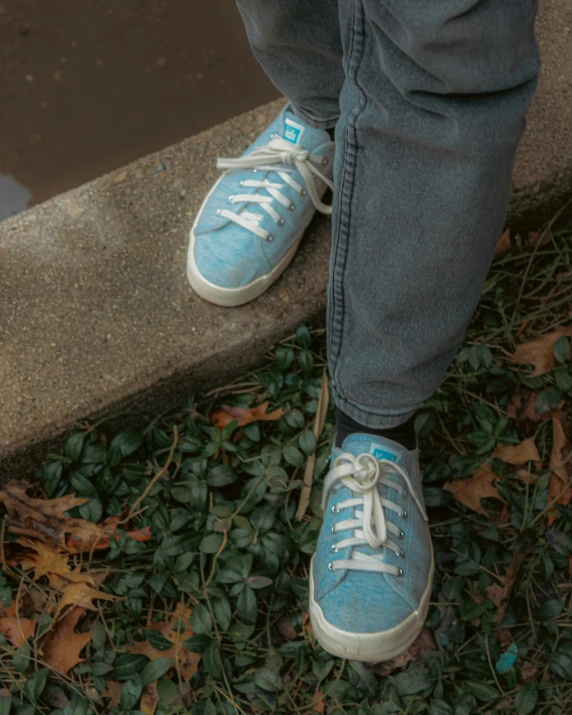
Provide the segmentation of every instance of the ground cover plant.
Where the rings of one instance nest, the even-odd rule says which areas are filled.
[[[425,496],[431,519],[437,567],[427,628],[408,653],[391,662],[368,666],[333,658],[316,644],[307,615],[308,567],[320,527],[320,484],[327,469],[334,424],[328,392],[323,331],[302,328],[271,350],[265,368],[221,389],[188,401],[181,409],[155,418],[145,429],[110,430],[107,423],[83,425],[24,482],[12,481],[0,487],[0,715],[119,713],[217,715],[273,712],[280,713],[469,715],[473,713],[562,714],[572,712],[572,528],[571,339],[572,230],[565,229],[513,239],[505,235],[462,349],[440,389],[418,415],[416,424],[422,449]]]

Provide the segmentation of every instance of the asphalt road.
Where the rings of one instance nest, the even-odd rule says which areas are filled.
[[[0,0],[0,219],[144,155],[178,141],[278,96],[251,54],[234,0]]]

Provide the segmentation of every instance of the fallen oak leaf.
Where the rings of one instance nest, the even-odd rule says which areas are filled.
[[[59,611],[69,605],[76,606],[82,606],[91,610],[98,610],[93,603],[93,599],[114,601],[118,597],[92,588],[87,583],[70,583],[64,587],[59,605]]]
[[[476,473],[469,479],[461,479],[448,482],[443,485],[443,489],[450,492],[456,500],[473,511],[487,517],[490,515],[481,504],[482,499],[491,497],[501,501],[506,507],[506,502],[500,495],[494,483],[497,477],[485,466],[478,469]]]
[[[494,256],[494,260],[498,260],[506,255],[511,252],[512,248],[510,233],[510,229],[508,227],[502,235],[497,244],[495,249]]]
[[[533,438],[528,438],[517,445],[512,445],[498,444],[491,456],[501,459],[505,463],[519,466],[525,464],[530,461],[540,463],[541,459]]]
[[[48,523],[52,521],[61,521],[67,519],[66,512],[77,506],[81,506],[89,501],[89,498],[80,498],[73,495],[68,495],[54,499],[38,499],[27,496],[26,491],[32,486],[27,482],[12,480],[0,489],[0,502],[4,504],[10,516],[16,514],[26,521],[31,521],[39,523]]]
[[[572,327],[564,327],[542,336],[536,339],[518,345],[510,360],[510,364],[532,364],[535,368],[532,376],[536,376],[544,374],[556,367],[557,363],[554,353],[554,347],[559,338],[572,336]]]
[[[93,577],[86,573],[81,573],[78,569],[72,570],[67,562],[67,558],[50,546],[43,543],[26,539],[18,539],[17,543],[33,551],[34,553],[23,554],[20,563],[21,567],[25,570],[34,569],[34,580],[50,574],[54,574],[65,577],[68,581],[89,583],[94,586]]]
[[[77,531],[69,535],[66,541],[66,550],[70,553],[82,553],[89,552],[93,550],[101,550],[109,548],[111,539],[117,540],[121,537],[116,532],[119,521],[118,517],[111,517],[98,525],[92,525],[99,531],[91,530],[82,533]],[[145,542],[151,540],[151,531],[149,525],[139,529],[126,532],[129,537],[135,541]]]
[[[312,700],[314,704],[311,712],[319,713],[321,714],[325,712],[325,708],[324,691],[316,690],[313,696]]]
[[[285,409],[279,408],[269,413],[266,412],[269,405],[268,400],[260,405],[250,408],[244,408],[225,405],[211,413],[210,418],[211,422],[217,427],[221,429],[233,422],[237,421],[239,427],[245,426],[253,422],[260,421],[274,421],[280,419],[285,413]]]
[[[0,618],[0,631],[15,647],[19,647],[25,644],[30,637],[32,637],[35,631],[35,622],[27,618],[16,616],[5,616]]]
[[[102,697],[106,697],[111,699],[107,705],[108,709],[112,709],[119,706],[120,702],[121,694],[123,683],[115,681],[105,681],[106,686],[106,690],[102,693]]]
[[[92,635],[91,631],[76,634],[74,630],[81,616],[87,611],[85,607],[76,606],[70,609],[55,625],[48,633],[42,648],[44,660],[47,666],[64,676],[74,667],[84,660],[79,654],[91,639]]]
[[[497,610],[496,617],[497,623],[500,623],[504,618],[517,577],[525,557],[523,553],[515,551],[513,555],[513,562],[507,567],[504,576],[497,576],[499,583],[494,583],[486,589],[489,600],[496,606]]]
[[[552,447],[550,459],[550,464],[551,476],[549,488],[549,500],[552,504],[556,499],[558,503],[565,505],[569,504],[572,499],[572,486],[567,486],[570,480],[569,471],[570,462],[563,464],[570,452],[570,445],[567,439],[567,427],[564,412],[561,410],[553,410],[551,416],[553,435]],[[556,513],[553,511],[548,514],[548,523],[552,523],[556,517]]]
[[[157,690],[157,681],[153,681],[146,689],[141,698],[139,709],[143,715],[154,715],[159,701],[159,696]]]
[[[203,654],[191,652],[184,645],[185,640],[192,636],[193,632],[189,625],[189,619],[191,612],[191,608],[184,608],[180,603],[172,619],[164,622],[148,624],[147,630],[161,633],[165,638],[173,644],[171,648],[160,650],[151,645],[149,640],[137,642],[127,648],[130,653],[146,655],[151,661],[160,658],[169,658],[173,666],[178,668],[182,678],[185,682],[189,682],[192,676],[198,671],[198,666]],[[178,629],[182,623],[185,628],[182,632]]]

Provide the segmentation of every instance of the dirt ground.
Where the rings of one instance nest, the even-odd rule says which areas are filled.
[[[278,96],[251,54],[234,0],[0,0],[0,219],[75,186],[148,153],[175,142]]]

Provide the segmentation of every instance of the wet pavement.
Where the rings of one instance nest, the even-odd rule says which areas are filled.
[[[0,0],[0,219],[189,136],[279,96],[251,55],[234,0],[26,0]]]

